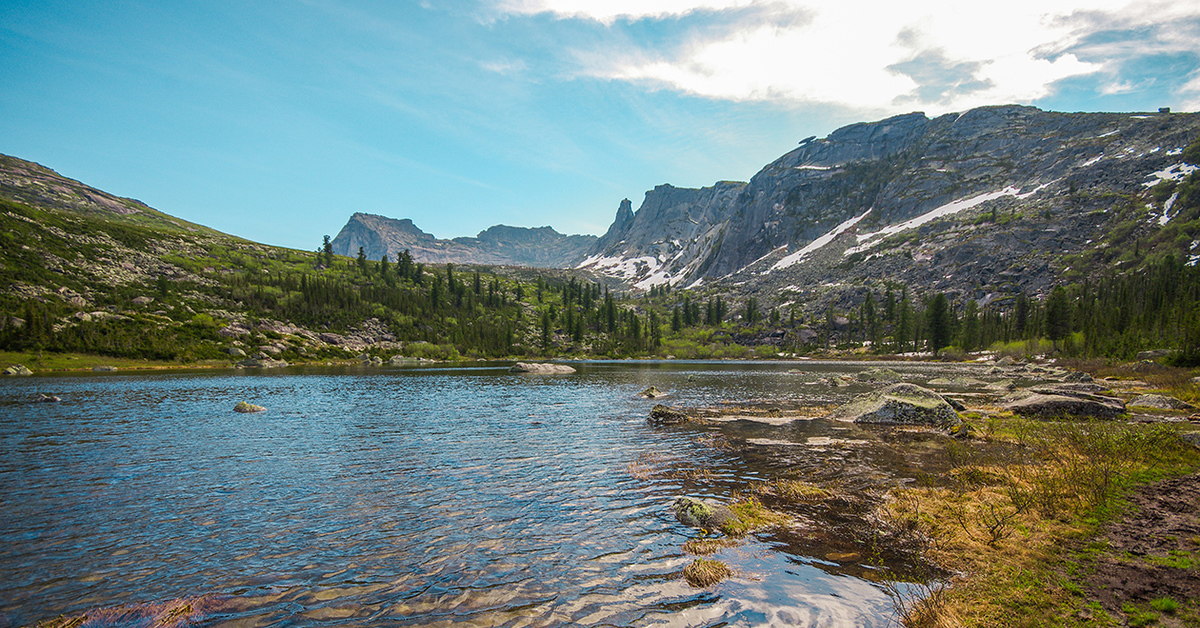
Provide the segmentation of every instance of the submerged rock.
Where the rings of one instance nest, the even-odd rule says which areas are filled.
[[[21,364],[16,364],[4,369],[3,374],[10,376],[28,376],[33,375],[33,372],[23,365]]]
[[[577,371],[573,367],[563,364],[539,363],[528,363],[518,362],[510,368],[510,373],[539,374],[567,374],[574,373]]]
[[[44,393],[40,393],[36,401],[40,403],[49,403],[60,402],[61,398],[56,395],[48,394]]]
[[[251,413],[262,412],[266,410],[265,407],[253,404],[244,401],[240,401],[234,406],[234,411],[242,413]]]
[[[716,502],[681,496],[676,499],[672,506],[672,510],[678,520],[684,525],[711,531],[721,530],[729,523],[738,519],[737,515],[728,507]]]
[[[931,390],[910,383],[897,383],[880,390],[861,396],[857,399],[840,407],[831,414],[830,418],[858,423],[905,425],[925,425],[943,427],[957,425],[960,421],[957,412],[942,396]]]
[[[639,397],[648,398],[655,398],[666,395],[661,391],[653,386],[652,386],[637,394]]]
[[[661,404],[657,404],[651,410],[648,421],[653,424],[666,425],[674,425],[684,423],[689,421],[690,417],[682,411]]]
[[[1154,394],[1143,394],[1131,400],[1127,405],[1167,410],[1192,410],[1198,407],[1176,398],[1164,395]]]
[[[1038,418],[1079,417],[1091,417],[1103,419],[1113,419],[1125,413],[1125,404],[1121,399],[1099,395],[1066,387],[1036,388],[1018,392],[1004,400],[1001,407],[1016,414]]]

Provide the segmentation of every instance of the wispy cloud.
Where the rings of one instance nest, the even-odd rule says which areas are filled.
[[[604,25],[614,36],[573,50],[580,74],[610,80],[635,82],[712,99],[826,104],[883,114],[920,108],[932,113],[960,110],[981,105],[1033,101],[1049,96],[1062,80],[1095,75],[1101,93],[1123,93],[1145,83],[1145,76],[1132,81],[1119,76],[1126,65],[1156,54],[1190,55],[1200,61],[1200,4],[1181,2],[1130,2],[1126,0],[1025,0],[984,4],[946,0],[900,3],[884,0],[854,3],[828,3],[806,0],[498,0],[498,10],[509,16],[549,15],[558,20],[584,20]],[[628,30],[651,31],[656,23],[696,23],[684,40],[644,42],[627,37]]]

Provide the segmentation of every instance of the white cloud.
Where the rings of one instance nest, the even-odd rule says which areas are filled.
[[[684,15],[698,11],[715,11],[745,7],[755,4],[754,0],[532,0],[500,0],[499,9],[504,13],[529,15],[534,14],[549,13],[562,18],[572,18],[589,19],[608,24],[618,19],[628,19],[633,20]]]
[[[922,109],[935,114],[989,104],[1029,102],[1048,95],[1056,82],[1072,77],[1110,72],[1115,61],[1103,56],[1107,44],[1095,43],[1087,38],[1100,31],[1120,29],[1148,33],[1145,44],[1157,50],[1183,50],[1200,53],[1200,43],[1171,27],[1183,20],[1200,18],[1200,3],[1132,3],[1127,0],[1014,0],[1004,3],[965,3],[958,0],[827,2],[796,0],[501,0],[501,11],[511,15],[550,14],[562,19],[590,20],[614,27],[616,20],[651,21],[666,18],[725,21],[720,29],[699,28],[682,44],[656,49],[619,37],[620,44],[575,51],[585,75],[615,80],[643,82],[708,98],[734,100],[774,100],[841,105],[881,113]],[[1112,55],[1145,54],[1145,49],[1128,41],[1112,49]],[[1105,83],[1118,92],[1126,86],[1112,77]],[[1074,48],[1095,53],[1081,58]]]
[[[1180,111],[1186,111],[1193,112],[1200,111],[1200,69],[1192,74],[1191,79],[1179,89],[1179,96],[1184,99],[1179,108]]]

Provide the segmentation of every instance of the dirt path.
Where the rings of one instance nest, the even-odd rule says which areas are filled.
[[[1200,592],[1200,473],[1143,486],[1130,497],[1130,511],[1119,521],[1105,526],[1089,548],[1100,551],[1095,555],[1094,570],[1083,576],[1089,599],[1098,600],[1111,616],[1129,615],[1124,609],[1129,605],[1146,610],[1154,599],[1170,598],[1181,604],[1177,617],[1162,617],[1162,625],[1196,625]]]

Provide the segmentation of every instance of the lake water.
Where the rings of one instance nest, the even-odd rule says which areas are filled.
[[[661,402],[690,407],[757,398],[835,404],[853,392],[812,383],[825,376],[866,367],[845,364],[651,363],[584,362],[569,376],[510,375],[501,364],[413,368],[292,368],[269,372],[221,371],[7,378],[0,386],[0,624],[22,625],[90,609],[212,595],[214,609],[200,620],[209,626],[364,625],[716,625],[885,626],[892,619],[892,600],[861,565],[852,570],[763,534],[716,556],[736,569],[735,577],[707,589],[689,587],[679,574],[692,559],[680,546],[700,533],[677,522],[668,507],[681,494],[728,500],[732,491],[781,471],[781,458],[711,447],[712,432],[770,445],[843,434],[853,426],[810,420],[785,429],[739,422],[715,427],[656,428],[645,421],[654,402],[635,395],[650,384],[672,394]],[[267,407],[266,413],[238,414],[231,409],[241,399]],[[32,403],[40,391],[60,395],[61,403]],[[699,470],[703,473],[638,472],[645,467]]]

